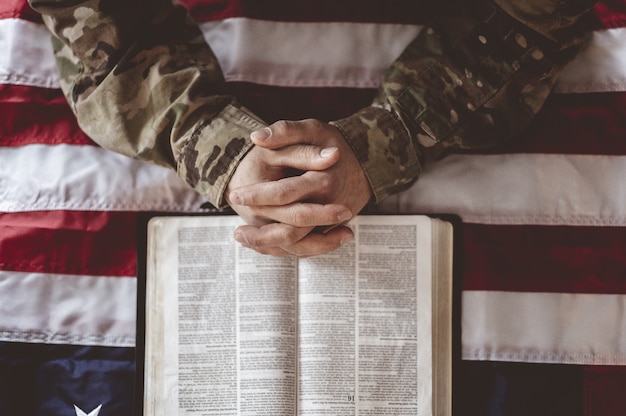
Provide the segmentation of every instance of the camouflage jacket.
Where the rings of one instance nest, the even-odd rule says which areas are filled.
[[[404,189],[416,180],[424,164],[441,156],[448,149],[486,147],[510,140],[534,117],[549,94],[558,70],[573,54],[582,39],[581,18],[595,2],[590,0],[476,0],[470,1],[455,0],[452,14],[437,18],[421,32],[386,73],[378,95],[372,105],[347,118],[334,122],[351,146],[365,171],[377,201]],[[179,176],[216,206],[224,205],[223,193],[230,177],[251,146],[249,133],[264,126],[263,122],[237,102],[236,98],[222,93],[224,82],[218,62],[197,26],[182,7],[172,4],[170,0],[152,0],[149,7],[138,1],[119,2],[100,0],[29,0],[51,32],[63,90],[83,130],[101,146],[132,157],[172,168]]]

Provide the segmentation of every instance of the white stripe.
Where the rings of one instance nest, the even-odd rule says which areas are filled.
[[[600,365],[626,365],[626,295],[492,292],[486,291],[464,291],[462,297],[462,358],[472,360],[514,361]]]
[[[416,183],[407,191],[390,197],[379,205],[380,211],[387,213],[446,213],[459,215],[466,223],[501,224],[626,226],[626,156],[567,155],[553,154],[504,154],[500,155],[452,155],[428,166]]]
[[[204,23],[200,26],[219,60],[228,81],[244,81],[261,84],[296,87],[340,87],[373,88],[378,86],[383,72],[401,53],[406,46],[419,32],[422,26],[362,23],[305,23],[273,22],[241,18],[234,18],[221,21]]]
[[[0,271],[0,340],[16,342],[92,345],[131,347],[135,346],[136,320],[136,279],[132,277],[104,277],[12,272]]]
[[[558,81],[555,87],[555,91],[561,93],[576,93],[599,92],[626,91],[626,28],[619,28],[593,32],[589,42],[583,48],[574,61],[567,65],[559,75]]]
[[[141,162],[95,146],[53,145],[29,145],[15,148],[0,148],[0,202],[0,211],[11,212],[42,210],[158,211],[200,211],[200,205],[207,201],[190,188],[171,170]]]
[[[420,30],[422,26],[340,22],[324,23],[297,23],[264,21],[245,18],[232,18],[220,21],[201,23],[201,28],[216,54],[228,81],[244,81],[275,86],[372,88],[378,86],[383,72]],[[15,19],[1,19],[0,24],[0,50],[7,52],[0,54],[0,82],[45,87],[59,87],[48,33],[42,25]],[[597,31],[579,56],[567,67],[557,87],[558,92],[602,92],[626,90],[626,28]]]
[[[463,359],[614,365],[626,364],[626,295],[539,293],[523,293],[488,291],[465,291],[463,295],[462,324]],[[76,276],[0,271],[0,340],[18,342],[68,343],[82,345],[135,346],[136,278]]]
[[[519,154],[498,155],[452,155],[427,167],[415,185],[405,192],[390,197],[379,205],[380,211],[387,213],[446,213],[459,215],[467,223],[503,224],[626,226],[626,171],[626,156]],[[11,212],[60,209],[71,210],[180,211],[199,211],[204,199],[190,189],[170,170],[140,162],[97,147],[65,145],[31,145],[14,148],[0,148],[0,211]]]
[[[59,88],[59,83],[55,61],[49,32],[43,25],[14,18],[10,19],[0,19],[0,67],[0,83],[20,85],[27,85],[48,88]]]

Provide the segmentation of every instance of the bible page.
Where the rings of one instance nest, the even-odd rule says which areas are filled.
[[[296,260],[292,258],[279,258],[260,255],[235,243],[232,237],[235,227],[243,222],[237,217],[173,217],[153,219],[150,225],[148,275],[147,285],[145,413],[151,415],[188,415],[201,416],[252,415],[295,415],[296,339]]]
[[[299,268],[299,359],[298,407],[299,415],[432,415],[432,318],[431,287],[432,267],[431,220],[426,217],[392,216],[378,217],[360,216],[350,223],[356,235],[355,241],[328,255],[301,260]]]

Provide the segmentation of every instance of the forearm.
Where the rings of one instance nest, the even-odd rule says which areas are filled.
[[[61,86],[83,130],[101,146],[129,156],[171,168],[192,187],[204,195],[216,206],[223,204],[223,191],[238,162],[251,146],[248,134],[264,125],[240,106],[234,98],[223,94],[224,81],[217,61],[195,23],[191,21],[182,7],[174,7],[169,0],[154,0],[142,8],[143,2],[129,1],[116,5],[111,1],[50,1],[30,0],[32,7],[42,14],[44,22],[53,34],[53,42],[61,79]]]
[[[348,118],[335,122],[351,145],[366,172],[377,201],[406,188],[418,177],[423,165],[439,157],[450,149],[468,148],[473,149],[490,147],[507,142],[519,135],[538,112],[552,89],[557,73],[572,56],[582,40],[583,29],[577,27],[581,17],[595,2],[590,0],[564,2],[539,0],[531,1],[479,0],[468,4],[455,15],[441,16],[424,29],[389,69],[373,105]]]

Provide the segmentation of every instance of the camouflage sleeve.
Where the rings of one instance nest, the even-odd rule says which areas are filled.
[[[202,34],[183,8],[172,4],[171,0],[152,0],[149,5],[137,0],[119,1],[91,0],[29,0],[32,7],[42,15],[44,22],[53,34],[53,43],[61,80],[61,86],[83,130],[101,146],[132,157],[174,169],[179,176],[216,206],[223,205],[223,192],[239,161],[251,147],[248,133],[264,126],[256,117],[238,104],[235,99],[222,93],[224,82],[219,65]]]
[[[451,149],[485,148],[507,142],[519,134],[538,112],[552,89],[558,70],[573,57],[584,36],[584,18],[596,0],[479,0],[470,2],[461,0],[454,9],[458,13],[439,17],[425,27],[386,73],[378,95],[372,105],[347,118],[333,122],[340,130],[355,152],[370,182],[376,201],[404,189],[416,180],[424,164],[438,158]]]

